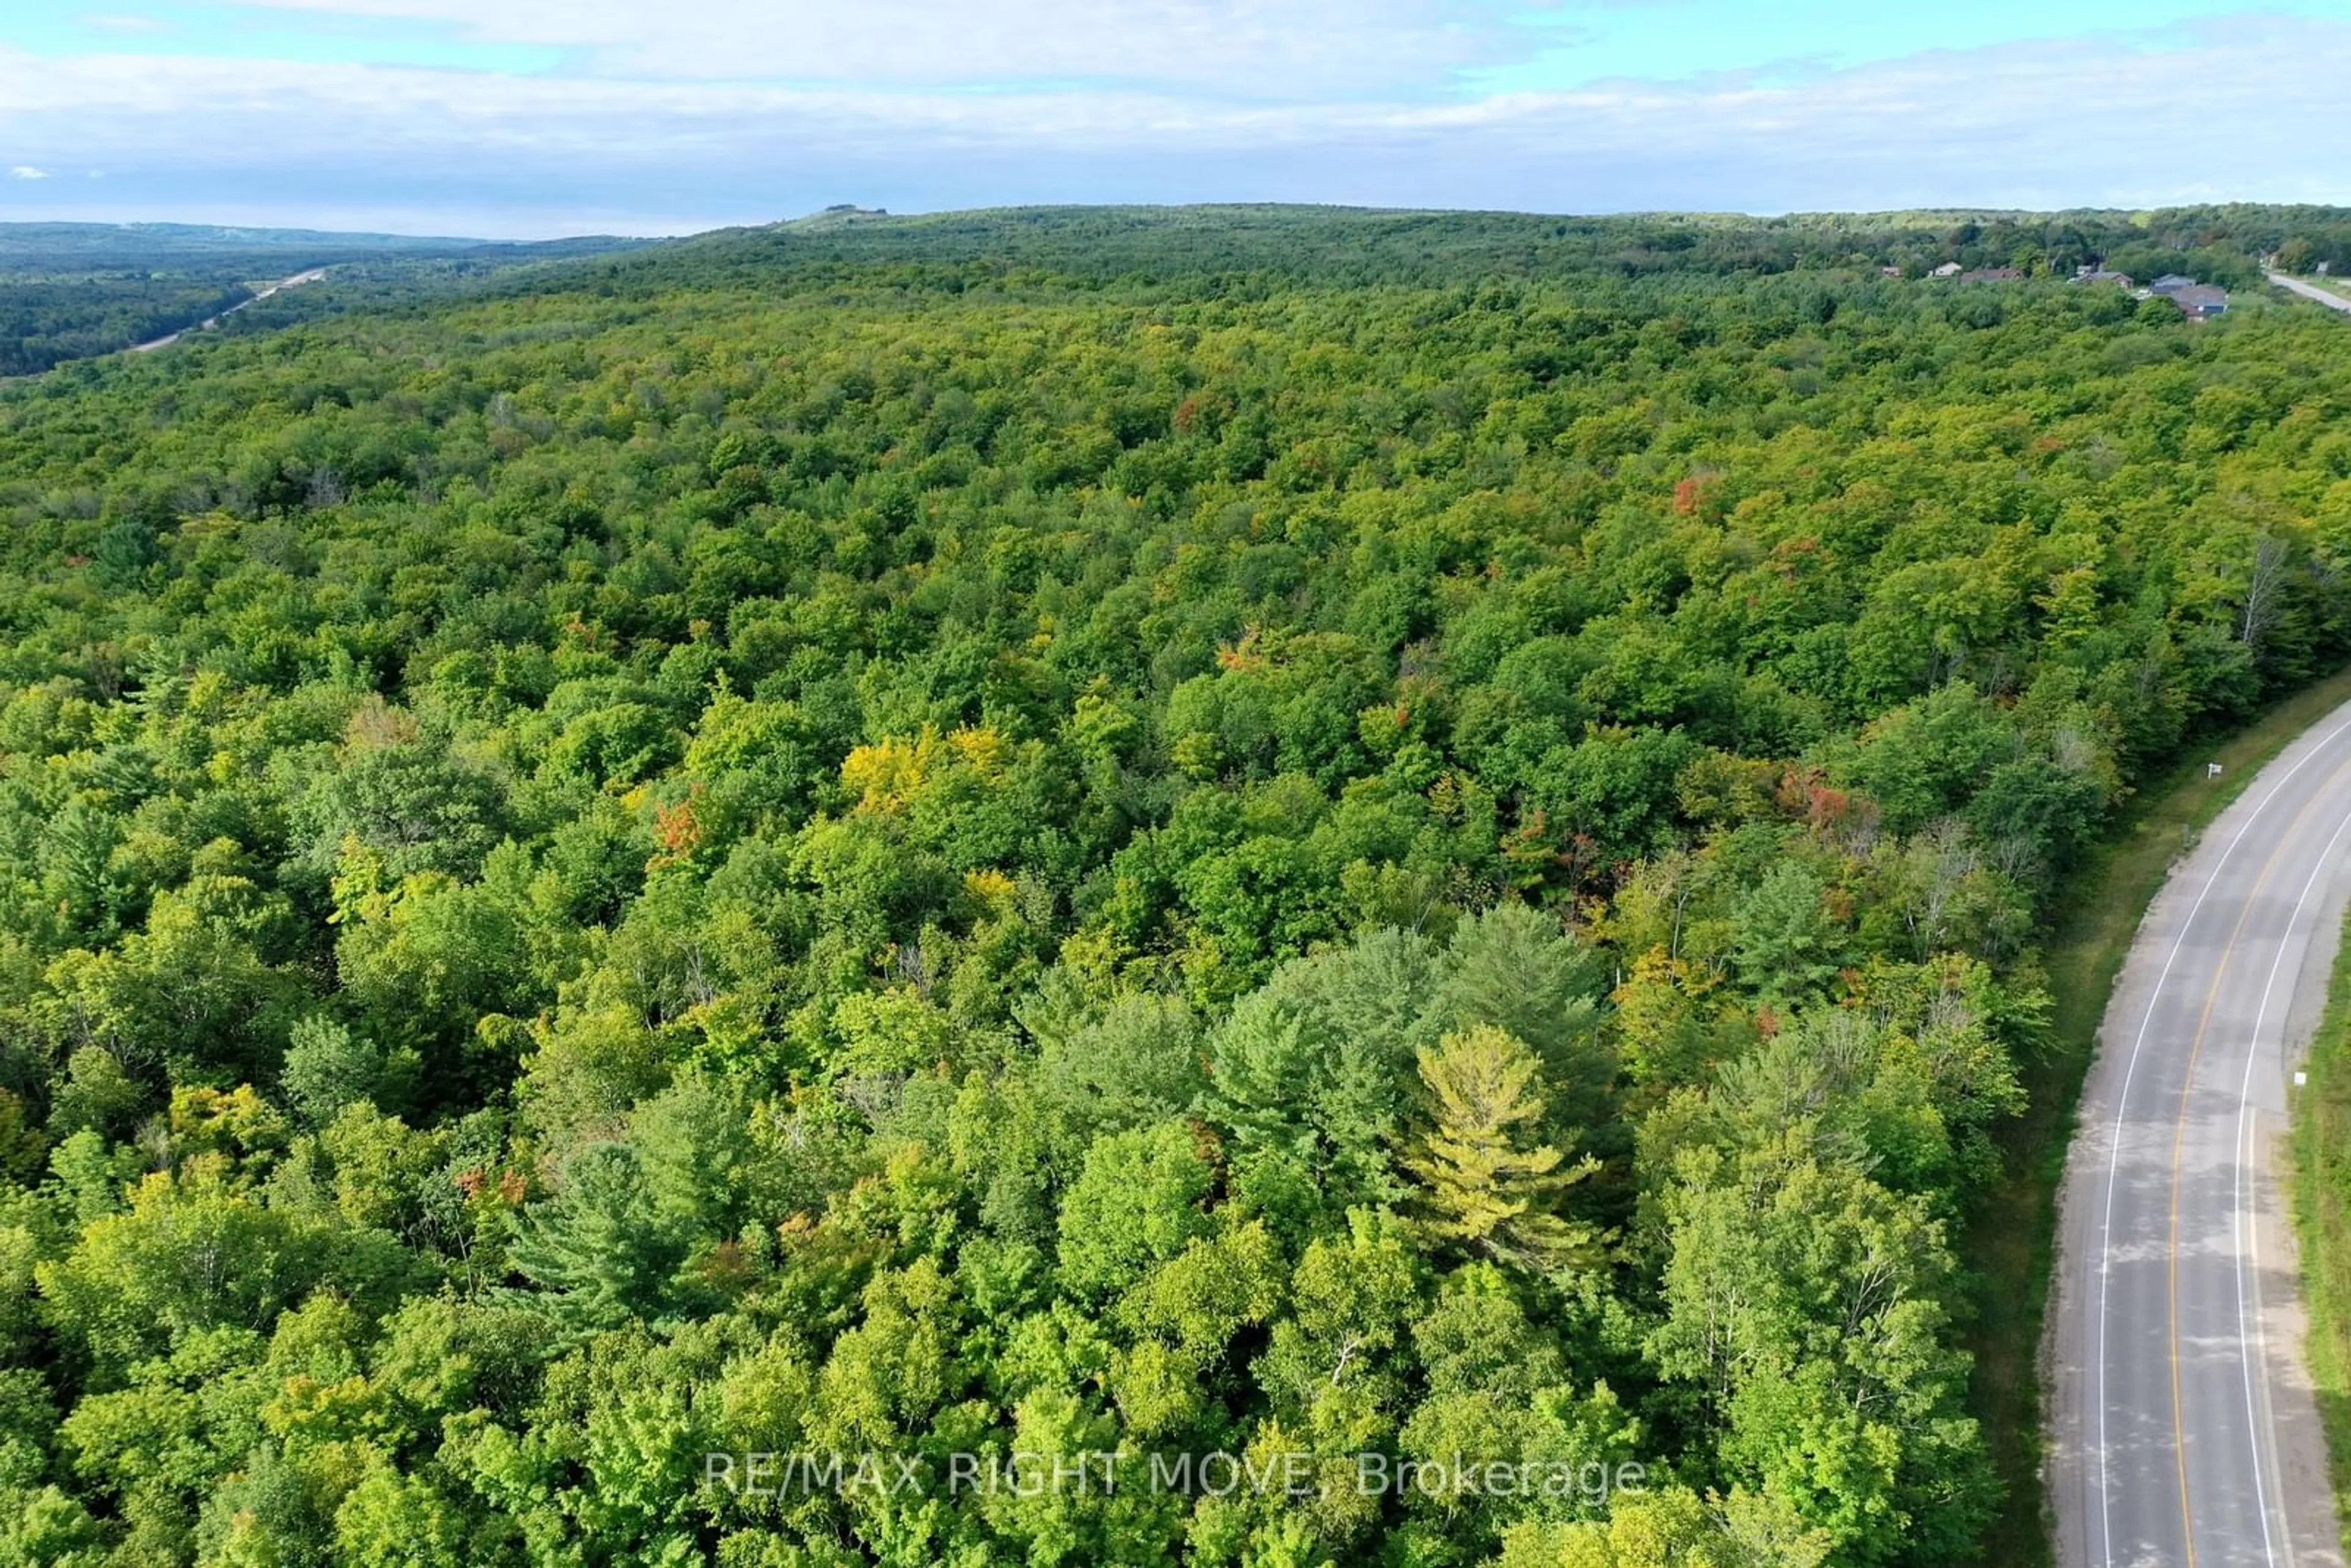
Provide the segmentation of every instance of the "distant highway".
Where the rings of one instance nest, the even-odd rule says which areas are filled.
[[[2051,1481],[2066,1568],[2342,1568],[2325,1445],[2304,1360],[2294,1245],[2276,1179],[2291,1077],[2322,1005],[2351,882],[2351,704],[2306,732],[2253,780],[2179,861],[2146,917],[2108,1004],[2066,1171],[2049,1354]]]
[[[132,346],[130,352],[143,353],[158,350],[174,343],[188,331],[213,329],[225,317],[273,296],[278,291],[325,279],[326,268],[314,268],[288,277],[258,291],[251,298],[214,316],[204,319],[195,327],[182,329],[152,340]]]
[[[2340,311],[2351,314],[2351,298],[2345,296],[2273,271],[2266,274],[2270,282],[2294,294]]]

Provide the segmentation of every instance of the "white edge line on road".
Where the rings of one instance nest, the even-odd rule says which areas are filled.
[[[2251,1120],[2251,1085],[2271,998],[2296,924],[2346,832],[2351,831],[2351,816],[2346,816],[2335,831],[2312,868],[2279,941],[2248,1043],[2247,1059],[2240,1091],[2233,1207],[2236,1233],[2236,1263],[2240,1347],[2254,1475],[2257,1512],[2262,1521],[2265,1561],[2275,1563],[2263,1471],[2262,1438],[2266,1429],[2255,1408],[2254,1343],[2259,1343],[2265,1369],[2267,1357],[2265,1330],[2259,1312],[2252,1313],[2249,1337],[2246,1288],[2248,1247],[2258,1252],[2258,1226],[2247,1223],[2244,1198]],[[2294,1563],[2291,1526],[2285,1531],[2288,1564]],[[2281,1037],[2281,1063],[2285,1046]]]
[[[2097,1383],[2096,1395],[2101,1561],[2113,1568],[2106,1429],[2106,1324],[2111,1261],[2111,1227],[2119,1164],[2119,1147],[2134,1072],[2168,976],[2207,896],[2240,843],[2286,784],[2338,737],[2351,729],[2348,720],[2319,739],[2271,786],[2230,841],[2187,913],[2158,975],[2126,1061],[2108,1150],[2108,1172],[2101,1227],[2096,1347]]]

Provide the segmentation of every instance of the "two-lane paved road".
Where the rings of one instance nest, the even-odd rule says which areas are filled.
[[[2142,925],[2103,1023],[2065,1178],[2050,1352],[2052,1475],[2063,1562],[2071,1568],[2341,1568],[2324,1441],[2304,1366],[2292,1241],[2276,1181],[2289,1077],[2320,1008],[2351,879],[2351,704],[2310,730],[2261,774],[2178,864]]]
[[[2275,272],[2265,274],[2271,283],[2290,292],[2340,311],[2351,313],[2351,298],[2320,287]]]
[[[324,279],[328,274],[325,267],[316,267],[281,280],[260,290],[248,298],[192,327],[131,347],[129,352],[147,353],[172,345],[191,331],[214,329],[224,318],[273,297],[281,291]]]

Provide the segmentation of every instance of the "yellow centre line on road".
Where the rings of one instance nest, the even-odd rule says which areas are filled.
[[[2180,1194],[2183,1178],[2184,1138],[2195,1071],[2220,990],[2251,914],[2302,824],[2329,794],[2331,787],[2351,773],[2351,760],[2336,768],[2290,820],[2245,898],[2237,921],[2225,944],[2200,1012],[2181,1090],[2172,1156],[2168,1261],[2168,1352],[2174,1411],[2175,1457],[2179,1485],[2187,1568],[2195,1568],[2196,1556],[2185,1448],[2184,1410],[2177,1296]]]

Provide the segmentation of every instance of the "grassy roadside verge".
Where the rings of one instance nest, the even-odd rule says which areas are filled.
[[[2308,1318],[2307,1351],[2317,1402],[2326,1436],[2338,1522],[2344,1519],[2344,1500],[2351,1497],[2351,942],[2345,943],[2335,958],[2325,1011],[2310,1047],[2307,1086],[2294,1093],[2287,1183],[2299,1248],[2304,1300]]]
[[[2300,276],[2296,280],[2347,298],[2351,298],[2351,279],[2315,276]]]
[[[2043,1568],[2053,1561],[2053,1532],[2040,1472],[2043,1458],[2038,1361],[2053,1263],[2056,1196],[2078,1099],[2106,1002],[2143,915],[2183,848],[2295,737],[2351,696],[2351,670],[2344,670],[2283,701],[2234,736],[2197,746],[2168,771],[2145,779],[2111,837],[2074,873],[2044,952],[2053,1010],[2050,1050],[2022,1067],[2029,1109],[2003,1132],[2001,1176],[1973,1206],[1960,1239],[1962,1258],[1980,1283],[1979,1314],[1968,1338],[1976,1360],[1970,1396],[2007,1492],[2001,1513],[1986,1538],[1984,1560],[2022,1568]],[[2351,1307],[2351,1245],[2339,1249],[2347,1288],[2336,1301]],[[2346,1065],[2345,1125],[2351,1130],[2351,1065]],[[2222,762],[2222,778],[2207,779],[2206,762]],[[2337,1404],[2342,1418],[2351,1422],[2351,1404]],[[2351,1186],[2346,1186],[2346,1215],[2351,1218]]]

